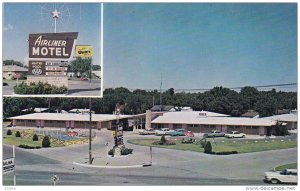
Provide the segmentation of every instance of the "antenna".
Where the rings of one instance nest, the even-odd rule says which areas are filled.
[[[67,27],[64,23],[68,22],[70,17],[71,17],[70,13],[70,9],[63,4],[58,4],[61,6],[56,6],[56,2],[55,4],[46,3],[42,3],[40,10],[40,17],[41,15],[40,22],[41,20],[43,24],[47,24],[47,26],[51,25],[51,31],[53,26],[54,28],[54,32],[55,34],[58,30],[59,27],[60,29],[61,30]]]

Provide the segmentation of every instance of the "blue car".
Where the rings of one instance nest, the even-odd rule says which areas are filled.
[[[169,135],[174,136],[185,136],[185,134],[186,130],[184,129],[177,129],[173,132],[169,133]]]

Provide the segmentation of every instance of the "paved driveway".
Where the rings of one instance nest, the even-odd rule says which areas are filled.
[[[49,177],[55,173],[62,177],[60,184],[69,185],[263,185],[262,179],[265,171],[282,164],[297,162],[297,149],[295,148],[280,150],[261,152],[233,155],[221,156],[210,155],[188,151],[182,151],[159,148],[153,148],[153,167],[125,169],[106,169],[88,168],[72,165],[73,161],[80,160],[88,158],[88,144],[59,148],[33,150],[29,150],[17,149],[17,159],[16,166],[20,184],[35,184],[44,185],[51,184]],[[107,158],[105,142],[112,143],[111,131],[101,130],[97,135],[97,139],[92,143],[93,157]],[[130,156],[131,163],[141,163],[146,161],[150,161],[149,147],[133,145],[126,143],[126,146],[134,149],[134,154]],[[125,141],[137,137],[137,135],[125,132]],[[37,183],[27,178],[30,174],[37,176]],[[9,183],[10,178],[6,176],[4,180]]]

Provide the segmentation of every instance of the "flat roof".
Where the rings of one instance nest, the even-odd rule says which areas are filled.
[[[83,114],[65,113],[31,113],[33,114],[19,115],[21,116],[10,117],[9,119],[28,120],[47,120],[66,121],[89,121],[89,114]],[[94,122],[98,122],[116,120],[117,118],[117,116],[112,114],[92,114],[92,121]],[[129,118],[133,117],[133,115],[119,115],[119,119]]]
[[[152,123],[171,124],[192,124],[213,125],[221,125],[242,126],[271,126],[276,124],[276,121],[270,119],[254,118],[231,117],[219,116],[220,117],[215,116],[211,116],[211,118],[209,115],[205,116],[195,115],[195,112],[168,112],[166,113],[165,113],[161,116],[159,116],[153,120],[152,119]]]
[[[298,118],[298,117],[297,113],[290,113],[290,114],[274,115],[275,116],[265,117],[261,119],[269,119],[277,121],[288,122],[297,122]]]

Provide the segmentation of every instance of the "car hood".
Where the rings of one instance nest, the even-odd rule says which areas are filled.
[[[265,172],[265,175],[268,176],[276,176],[280,175],[280,171],[276,171],[274,172]]]

